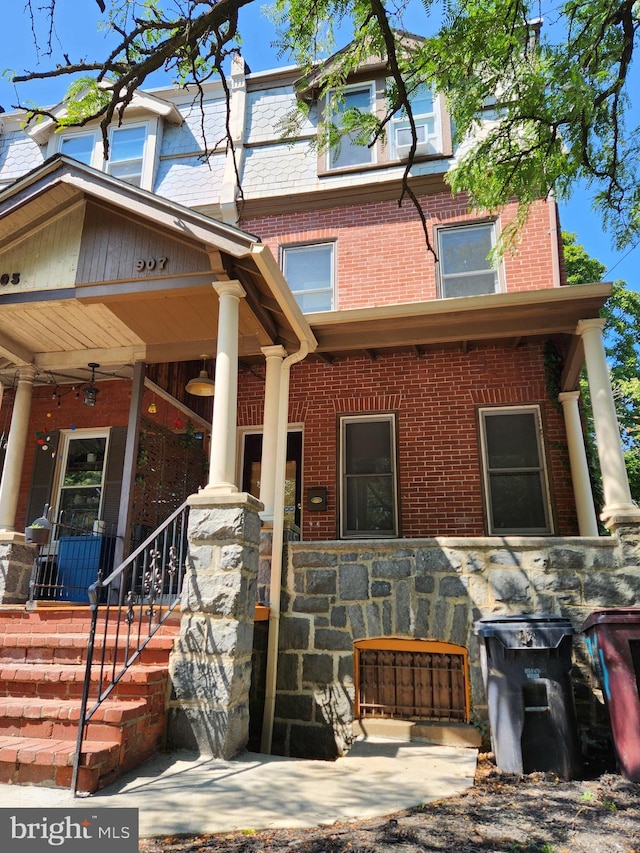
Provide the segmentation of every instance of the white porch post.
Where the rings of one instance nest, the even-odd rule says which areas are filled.
[[[276,345],[262,348],[266,363],[266,374],[264,404],[263,437],[260,482],[260,501],[264,506],[264,510],[261,516],[264,521],[272,521],[274,513],[276,470],[280,383],[282,372],[282,363],[287,354],[283,346]]]
[[[606,523],[616,515],[635,516],[640,522],[640,510],[635,505],[631,497],[629,485],[620,438],[619,429],[602,336],[604,321],[600,319],[592,319],[578,322],[577,331],[582,337],[594,418],[594,422],[604,495],[604,505],[601,516]]]
[[[28,433],[28,429],[32,398],[33,385],[37,369],[32,365],[26,365],[18,369],[18,380],[6,452],[6,459],[0,487],[0,532],[13,532],[15,528],[15,520]]]
[[[578,403],[580,391],[561,392],[558,398],[562,405],[565,422],[572,479],[580,536],[598,536],[599,532],[593,498]]]
[[[219,296],[219,308],[214,401],[211,441],[209,482],[205,488],[207,493],[233,493],[238,491],[235,481],[235,471],[237,408],[239,300],[247,295],[238,281],[219,282],[213,285]]]

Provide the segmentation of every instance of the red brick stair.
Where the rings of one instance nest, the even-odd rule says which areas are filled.
[[[90,621],[90,609],[76,606],[43,606],[28,614],[23,608],[0,607],[0,783],[70,787],[75,752]],[[88,725],[82,750],[77,790],[91,793],[114,781],[119,775],[144,761],[160,748],[164,731],[169,654],[178,629],[178,615],[171,617],[151,640],[138,659],[124,674],[110,695],[96,711]],[[94,661],[103,657],[110,664],[116,662],[118,671],[123,660],[133,654],[138,637],[137,625],[121,624],[119,631],[119,652],[115,652],[115,628],[104,637],[104,630],[97,631]],[[89,706],[93,706],[99,683],[99,668],[94,666]],[[110,676],[112,667],[106,666]]]

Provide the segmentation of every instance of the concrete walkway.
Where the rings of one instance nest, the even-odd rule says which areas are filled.
[[[247,753],[231,761],[199,758],[188,752],[159,754],[111,786],[86,799],[72,798],[68,791],[50,788],[0,785],[0,807],[55,807],[98,808],[120,807],[139,808],[140,837],[217,833],[238,830],[307,827],[347,820],[382,816],[437,799],[456,795],[473,785],[478,750],[378,738],[357,740],[348,755],[334,762],[311,761]]]

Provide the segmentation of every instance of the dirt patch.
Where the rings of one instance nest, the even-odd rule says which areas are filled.
[[[640,853],[640,784],[630,782],[615,774],[608,773],[583,781],[561,781],[552,774],[537,773],[521,776],[499,772],[489,756],[480,756],[474,786],[462,795],[384,817],[363,821],[353,821],[310,829],[254,831],[249,828],[242,832],[184,838],[147,839],[140,842],[140,853],[205,853],[210,850],[225,853],[275,853],[281,850],[308,853]]]

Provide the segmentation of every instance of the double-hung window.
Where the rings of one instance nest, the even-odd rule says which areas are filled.
[[[332,310],[334,303],[334,284],[335,276],[334,243],[319,243],[310,245],[282,247],[282,263],[284,275],[303,313],[309,313]]]
[[[546,534],[551,532],[551,516],[539,406],[507,408],[489,408],[480,410],[481,441],[482,441],[485,497],[487,509],[489,533],[495,535],[518,534]]]
[[[346,133],[341,139],[329,148],[328,155],[328,169],[334,169],[363,165],[368,165],[374,162],[374,147],[364,143],[360,137],[361,133],[355,128],[350,132]],[[357,119],[358,113],[371,113],[373,109],[374,97],[373,84],[351,87],[346,89],[341,100],[336,104],[329,118],[330,124],[340,131],[352,118]]]
[[[340,456],[341,482],[340,495],[341,537],[346,538],[396,537],[398,533],[397,480],[395,420],[393,415],[342,417],[340,425]]]
[[[100,132],[66,134],[60,138],[59,151],[96,169],[103,170],[124,181],[136,186],[143,186],[144,167],[147,144],[147,127],[144,123],[111,128],[109,132],[109,158],[106,162],[103,157],[103,141]]]
[[[410,97],[411,110],[414,120],[416,135],[416,155],[438,153],[442,147],[438,132],[437,119],[434,97],[429,87],[423,84],[419,86]],[[391,123],[391,157],[402,158],[408,156],[412,146],[412,129],[406,112],[403,108],[395,114]]]
[[[440,293],[441,298],[461,297],[496,293],[500,288],[500,280],[499,271],[493,266],[489,256],[495,245],[495,226],[493,221],[438,229],[438,242]]]

